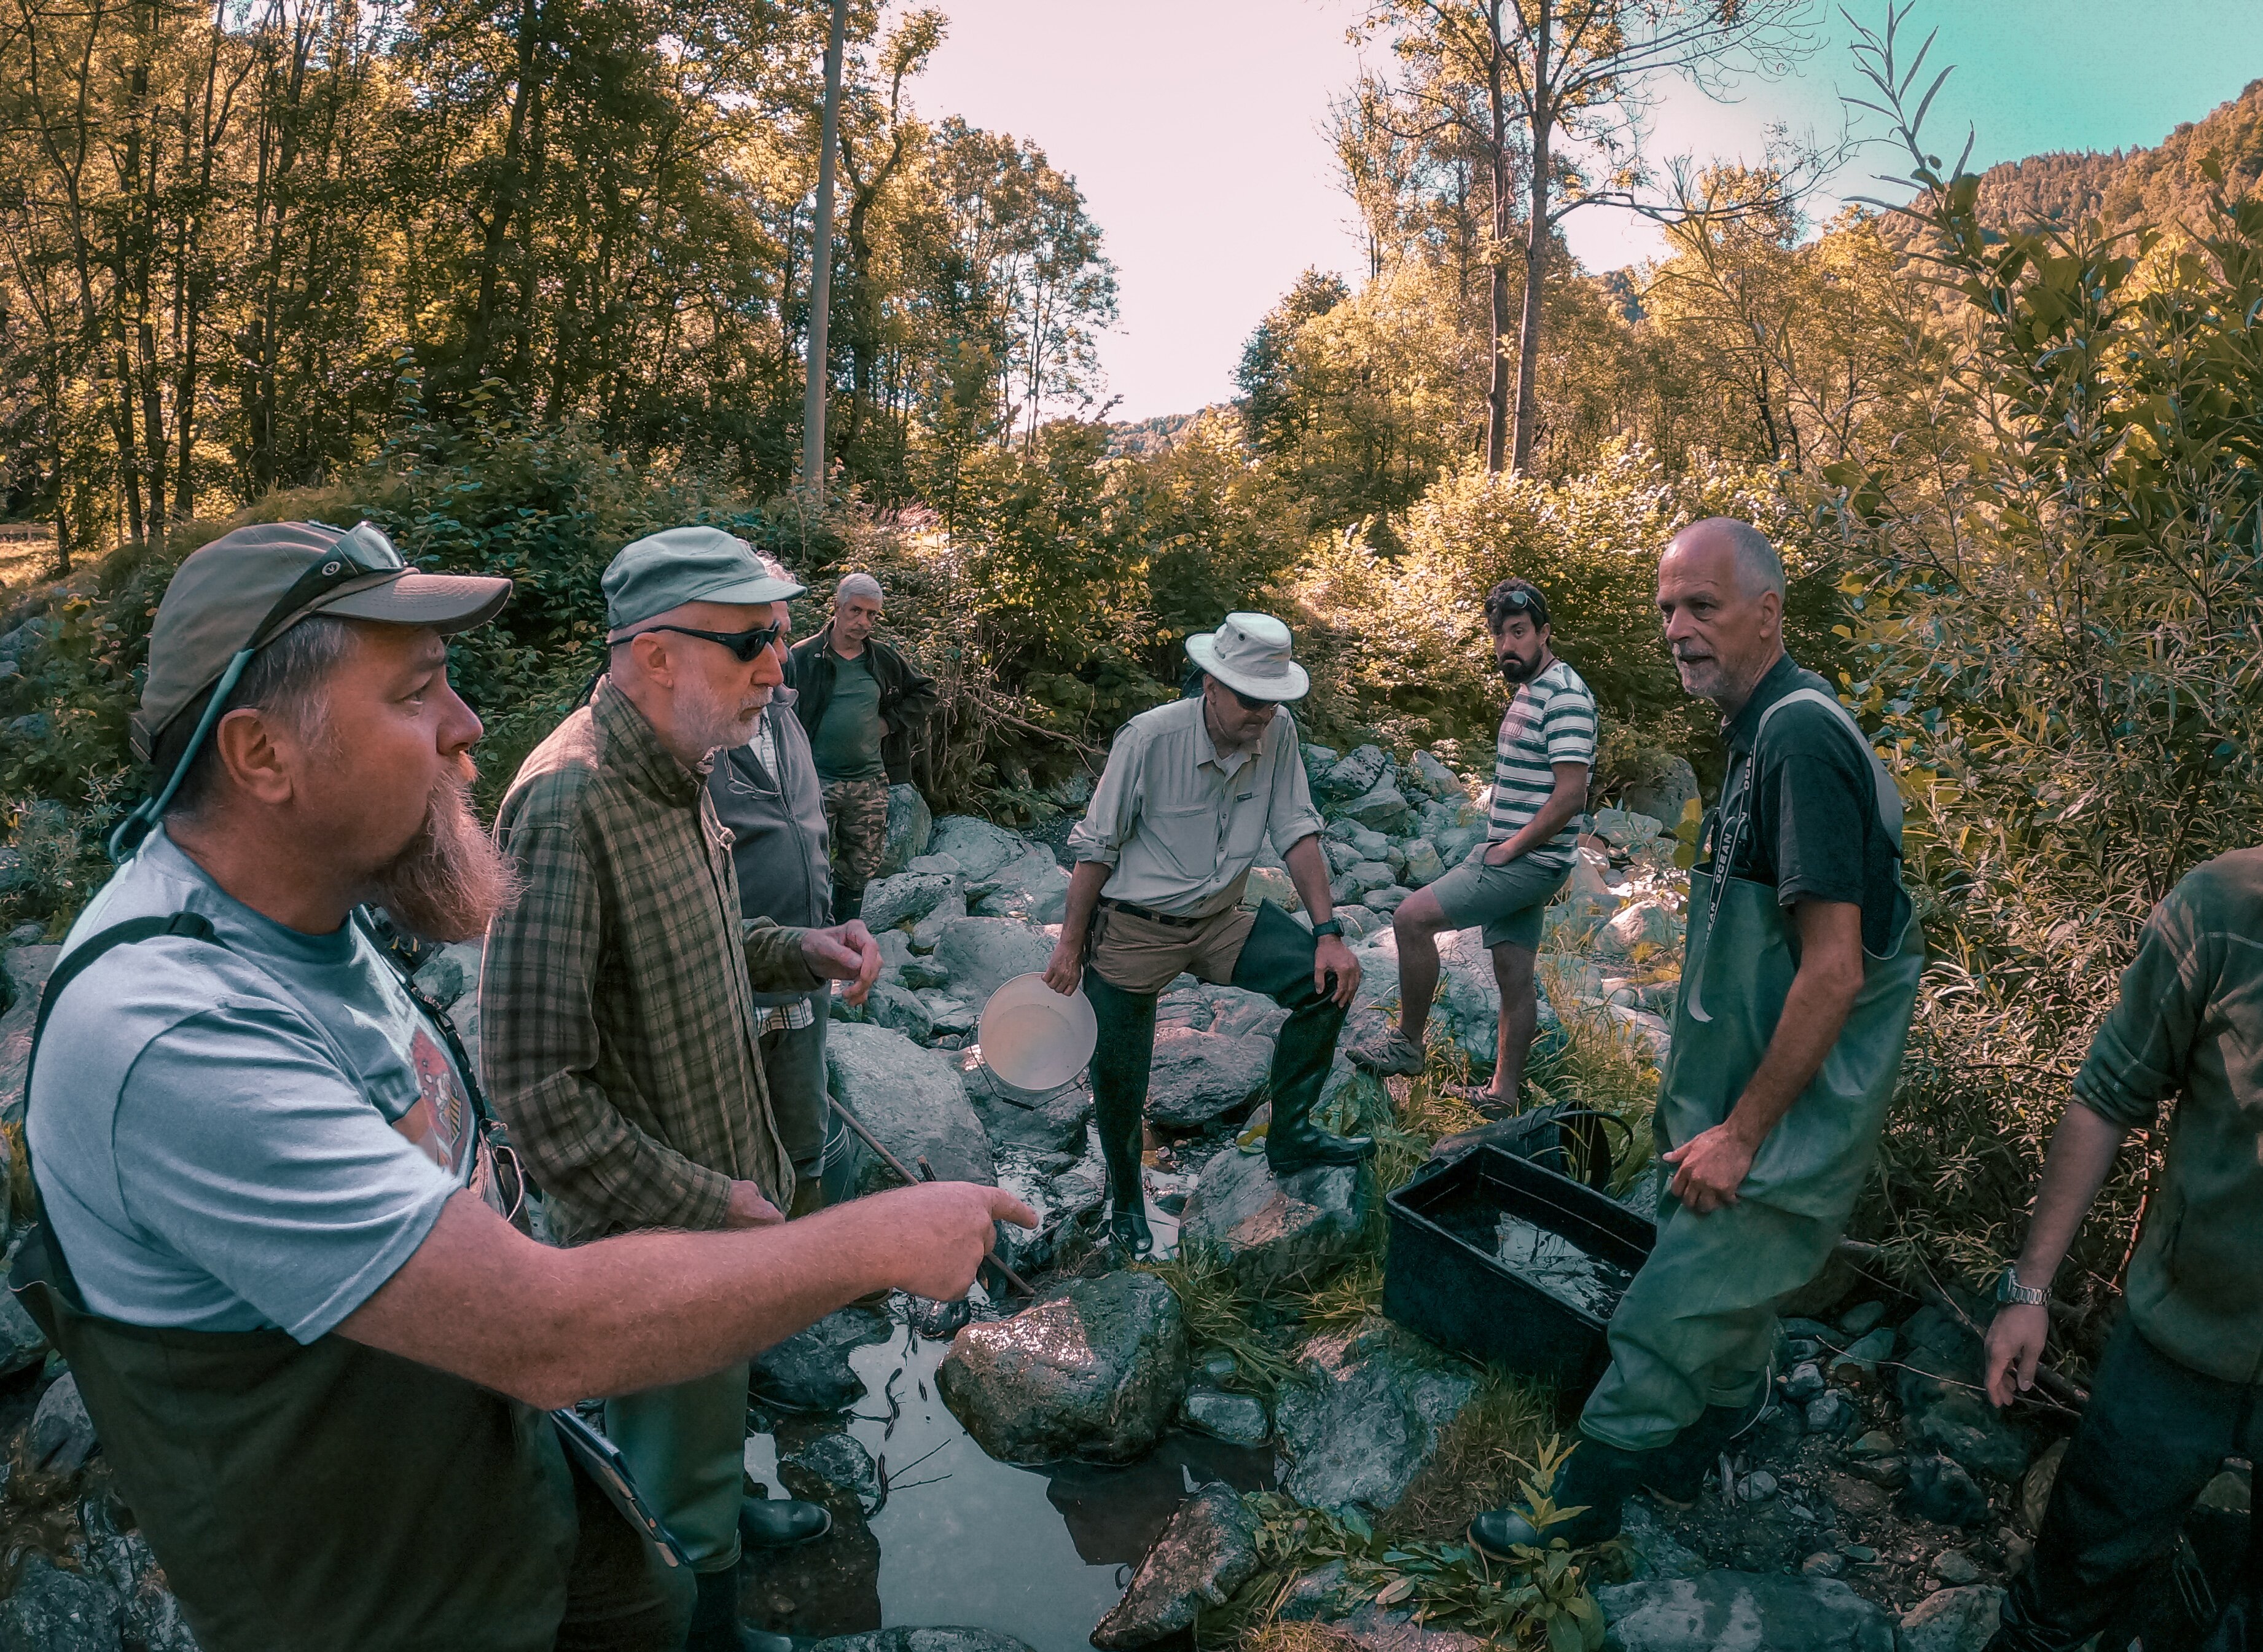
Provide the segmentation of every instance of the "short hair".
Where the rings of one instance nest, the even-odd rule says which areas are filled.
[[[1681,531],[1676,539],[1702,531],[1702,537],[1721,536],[1728,541],[1733,552],[1739,585],[1746,595],[1753,598],[1771,591],[1782,598],[1787,587],[1782,559],[1766,535],[1746,520],[1728,517],[1712,517],[1692,523]]]
[[[836,608],[844,601],[852,597],[862,597],[879,605],[886,602],[880,583],[871,575],[858,572],[850,574],[841,580],[834,593],[833,605]]]
[[[296,623],[254,655],[229,696],[227,711],[253,707],[283,722],[302,739],[314,737],[326,727],[328,707],[323,690],[330,675],[353,648],[353,627],[346,620],[317,613]],[[192,699],[161,731],[153,747],[151,758],[159,790],[177,766],[209,704],[211,689]],[[192,817],[208,801],[221,765],[209,736],[195,755],[166,809],[167,816]]]
[[[1499,583],[1488,592],[1483,607],[1489,631],[1499,633],[1512,613],[1522,613],[1531,620],[1536,630],[1547,627],[1550,623],[1546,597],[1536,585],[1523,578],[1512,576]]]

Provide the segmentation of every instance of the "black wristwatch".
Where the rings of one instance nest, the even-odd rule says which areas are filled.
[[[1343,931],[1340,921],[1334,917],[1312,924],[1312,932],[1316,938],[1325,936],[1341,938]]]

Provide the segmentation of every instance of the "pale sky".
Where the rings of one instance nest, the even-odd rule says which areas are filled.
[[[1358,277],[1363,263],[1322,128],[1327,100],[1356,80],[1360,55],[1344,37],[1364,7],[1352,0],[941,0],[951,31],[915,95],[924,115],[951,114],[1034,141],[1079,183],[1119,272],[1121,319],[1102,350],[1118,419],[1187,411],[1232,395],[1231,374],[1249,330],[1307,265]],[[1908,49],[1939,27],[1930,65],[1958,65],[1927,122],[1927,135],[1952,158],[1969,123],[1977,129],[1975,166],[2048,149],[2149,146],[2263,76],[2263,0],[1920,0],[1907,25]],[[1835,138],[1843,120],[1839,94],[1860,89],[1836,8],[1817,5],[1821,47],[1789,81],[1749,83],[1725,105],[1685,88],[1668,88],[1657,113],[1651,155],[1757,160],[1765,128],[1775,121]],[[1589,268],[1615,268],[1652,253],[1656,234],[1644,221],[1599,207],[1573,214],[1565,234]],[[1895,158],[1881,146],[1835,178],[1816,211],[1826,216],[1840,195],[1882,192],[1872,176]],[[1876,26],[1884,7],[1856,1],[1848,8]]]

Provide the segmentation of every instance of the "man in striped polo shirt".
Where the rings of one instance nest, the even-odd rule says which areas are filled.
[[[1394,915],[1402,1002],[1399,1025],[1377,1026],[1347,1051],[1353,1061],[1379,1073],[1415,1075],[1425,1069],[1424,1032],[1439,976],[1438,933],[1481,925],[1502,997],[1493,1083],[1473,1096],[1485,1107],[1513,1108],[1538,1016],[1533,976],[1544,909],[1570,875],[1584,813],[1597,735],[1594,694],[1574,670],[1552,654],[1546,598],[1529,581],[1510,577],[1492,589],[1484,605],[1498,669],[1515,691],[1499,730],[1489,837],[1458,867],[1403,902]]]

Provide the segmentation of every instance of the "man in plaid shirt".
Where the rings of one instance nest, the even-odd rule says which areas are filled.
[[[745,742],[783,675],[784,634],[771,607],[789,595],[744,542],[714,528],[677,528],[625,547],[604,575],[611,665],[591,698],[527,757],[497,814],[496,837],[526,883],[524,896],[490,927],[482,975],[482,1056],[492,1099],[547,1200],[553,1237],[570,1244],[638,1228],[716,1228],[779,1222],[795,1192],[793,1165],[773,1119],[760,1052],[754,992],[813,992],[839,979],[859,1003],[880,967],[878,950],[862,924],[796,930],[742,917],[728,831],[719,824],[705,786],[712,753]],[[607,1400],[606,1429],[647,1496],[690,1554],[699,1587],[690,1648],[784,1648],[785,1641],[742,1627],[735,1614],[748,1369],[741,1363],[705,1380]],[[749,1511],[769,1541],[821,1535],[824,1511],[791,1503]]]

